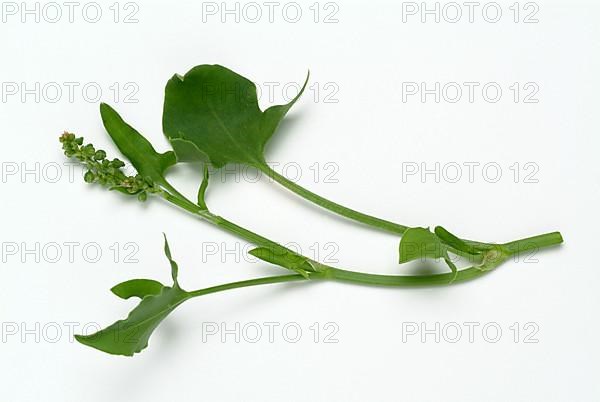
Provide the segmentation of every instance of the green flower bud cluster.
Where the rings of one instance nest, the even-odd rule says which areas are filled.
[[[112,190],[116,190],[125,194],[132,195],[137,195],[138,200],[143,201],[147,199],[148,193],[156,193],[161,191],[160,187],[156,185],[148,178],[144,178],[140,175],[130,176],[126,175],[121,169],[126,165],[123,161],[116,159],[108,160],[106,157],[106,152],[102,150],[96,150],[92,144],[83,145],[83,137],[76,137],[73,133],[64,132],[59,138],[66,156],[70,158],[75,158],[81,162],[86,166],[87,170],[84,176],[84,180],[88,183],[97,183],[107,186]]]

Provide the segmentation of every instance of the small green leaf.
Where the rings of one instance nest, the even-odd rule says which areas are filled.
[[[209,161],[213,166],[218,168],[230,163],[241,163],[249,165],[265,164],[263,151],[266,144],[287,112],[301,95],[308,81],[308,76],[302,89],[294,99],[287,104],[270,107],[263,112],[259,107],[255,83],[220,65],[201,65],[195,67],[183,76],[177,75],[173,76],[166,85],[163,115],[163,131],[171,143],[180,161]]]
[[[308,280],[309,272],[313,272],[316,270],[308,258],[297,254],[283,248],[258,247],[249,251],[250,254],[262,260],[296,272],[302,275]]]
[[[444,260],[456,277],[458,270],[454,263],[452,262],[448,253],[449,248],[448,245],[441,241],[439,237],[426,228],[420,228],[409,228],[402,236],[399,249],[399,260],[400,264],[419,259],[444,259]]]
[[[433,259],[444,258],[446,254],[447,248],[434,233],[425,228],[417,228],[409,228],[402,236],[400,244],[400,258],[399,262],[403,263],[418,259],[431,258]]]
[[[83,344],[111,354],[130,356],[141,351],[147,347],[149,338],[158,325],[178,306],[189,298],[189,294],[179,288],[163,287],[159,294],[145,296],[142,300],[130,313],[126,319],[118,321],[106,328],[94,334],[88,335],[75,335],[76,340]]]
[[[438,225],[433,233],[424,228],[411,228],[406,231],[403,236],[400,243],[400,263],[406,262],[418,259],[444,259],[451,270],[456,275],[458,271],[455,265],[451,260],[448,253],[459,251],[472,255],[482,257],[479,263],[470,267],[483,271],[491,271],[511,256],[511,252],[501,245],[486,245],[486,249],[480,249],[467,243]]]
[[[166,256],[169,261],[171,267],[171,271],[172,277],[174,283],[174,287],[179,287],[177,278],[178,276],[178,266],[177,264],[172,258],[169,245],[167,239],[166,235],[163,232],[164,242],[164,252]]]
[[[100,106],[102,120],[105,128],[119,149],[129,160],[141,176],[145,178],[149,178],[158,183],[164,184],[164,173],[166,169],[176,163],[176,157],[174,151],[169,151],[162,154],[157,153],[149,141],[131,126],[124,121],[121,117],[113,108],[103,102]]]
[[[469,245],[464,241],[448,231],[444,228],[440,226],[436,226],[434,230],[435,234],[445,243],[452,248],[459,251],[473,255],[480,254],[480,251],[476,250],[475,247]]]
[[[114,294],[123,299],[128,299],[132,297],[137,297],[142,299],[146,296],[159,294],[164,286],[163,284],[157,281],[148,279],[135,279],[126,281],[114,286],[111,290]]]

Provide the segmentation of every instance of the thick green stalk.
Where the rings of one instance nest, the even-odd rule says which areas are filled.
[[[310,260],[318,268],[318,272],[309,272],[309,279],[321,280],[329,279],[366,285],[401,287],[417,287],[443,285],[467,281],[483,275],[487,272],[474,267],[463,269],[456,274],[450,273],[423,275],[385,275],[365,273],[345,270],[333,267]],[[183,196],[162,192],[161,196],[168,201],[253,244],[263,246],[273,246],[284,247],[275,242],[257,234],[219,216],[213,214],[188,200]],[[546,234],[523,239],[497,246],[504,254],[498,260],[494,266],[498,265],[514,254],[537,247],[546,247],[562,243],[562,238],[558,232]],[[302,275],[287,275],[275,277],[255,279],[223,285],[191,292],[195,295],[200,295],[240,287],[305,279]]]
[[[369,274],[349,271],[328,267],[326,271],[310,274],[309,279],[314,280],[337,280],[345,282],[379,286],[398,287],[418,287],[436,285],[446,285],[454,277],[454,273],[415,276],[400,276]],[[190,298],[197,297],[213,293],[239,288],[270,284],[281,283],[306,280],[305,276],[298,274],[285,275],[259,278],[229,283],[188,292]],[[473,268],[469,268],[459,272],[454,282],[464,282],[478,277],[483,275],[487,272]]]
[[[182,208],[187,211],[200,217],[214,225],[218,226],[239,237],[256,245],[263,246],[272,246],[276,245],[281,247],[277,243],[244,228],[222,217],[215,215],[206,209],[204,209],[190,201],[184,197],[165,192],[160,192],[161,196],[166,200],[171,203]]]
[[[314,193],[291,181],[285,177],[277,173],[266,164],[257,164],[255,167],[286,188],[305,199],[310,201],[322,207],[335,213],[358,222],[396,234],[403,234],[408,228],[408,227],[353,210],[342,205],[329,200]]]
[[[562,235],[558,232],[552,232],[527,238],[518,240],[503,244],[503,247],[507,249],[511,254],[533,250],[535,250],[546,247],[562,243],[563,241]]]
[[[398,287],[416,287],[436,285],[446,285],[454,277],[454,273],[415,276],[400,276],[369,274],[355,272],[328,267],[325,272],[311,273],[309,279],[314,280],[337,280],[345,282],[379,286]],[[306,280],[306,278],[299,274],[285,275],[259,278],[229,283],[188,292],[190,298],[233,289],[268,284],[281,283]],[[463,282],[476,278],[485,274],[487,272],[478,270],[474,268],[470,268],[459,272],[455,282]]]
[[[321,207],[340,215],[361,223],[396,234],[402,235],[409,227],[362,213],[329,200],[314,193],[293,182],[276,172],[266,163],[255,164],[255,167],[281,185],[303,198]],[[507,248],[511,253],[527,251],[532,249],[541,248],[561,243],[562,238],[559,232],[553,232],[515,241],[501,245]],[[463,239],[467,244],[479,250],[486,251],[492,250],[499,247],[498,245]],[[461,252],[460,250],[453,250],[455,253],[464,257],[469,257],[469,254]]]
[[[359,284],[392,287],[420,287],[445,285],[463,282],[485,275],[489,271],[485,271],[475,268],[467,268],[459,271],[456,275],[452,272],[440,274],[420,275],[384,275],[365,273],[350,271],[329,267],[326,272],[328,278],[346,282]]]

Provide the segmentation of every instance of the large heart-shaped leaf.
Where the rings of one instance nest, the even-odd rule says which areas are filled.
[[[166,85],[163,115],[163,131],[171,143],[180,161],[207,161],[217,168],[229,163],[241,163],[254,166],[265,163],[263,153],[266,144],[287,112],[301,95],[308,81],[308,77],[302,89],[289,104],[273,106],[262,112],[259,107],[256,87],[254,83],[242,76],[220,65],[200,65],[192,69],[183,76],[177,75],[173,76]]]

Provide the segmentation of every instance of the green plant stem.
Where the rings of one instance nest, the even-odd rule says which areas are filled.
[[[282,247],[277,243],[242,227],[199,206],[190,201],[185,197],[171,194],[166,192],[162,192],[161,195],[164,199],[173,204],[180,207],[189,212],[196,215],[209,222],[224,229],[253,244],[263,246],[277,246]]]
[[[196,297],[208,294],[215,293],[227,290],[246,287],[268,284],[272,284],[295,281],[306,280],[302,275],[296,274],[291,274],[289,275],[276,276],[259,278],[229,283],[188,292],[190,297]]]
[[[512,254],[514,254],[531,250],[534,250],[559,244],[563,242],[562,235],[558,232],[552,232],[518,240],[503,244],[502,246]]]
[[[301,197],[335,213],[361,223],[396,234],[402,235],[409,227],[365,214],[349,208],[324,198],[314,193],[291,181],[278,173],[265,163],[255,164],[255,167],[278,183]],[[505,247],[513,253],[517,251],[525,251],[537,248],[541,248],[561,243],[563,241],[559,232],[553,232],[515,241],[501,245]],[[476,249],[488,251],[497,248],[498,245],[463,239],[468,244]],[[452,251],[464,257],[468,257],[471,255],[456,250]]]
[[[436,285],[446,285],[454,277],[454,273],[415,276],[400,276],[369,274],[362,273],[338,269],[330,267],[324,272],[312,273],[309,278],[312,280],[337,280],[350,283],[355,283],[365,285],[369,285],[393,287],[418,287]],[[260,285],[302,281],[306,280],[305,276],[298,274],[285,275],[259,278],[229,283],[188,292],[189,298],[197,297],[213,293],[239,288],[256,286]],[[485,274],[487,272],[478,270],[474,268],[469,268],[459,272],[454,282],[463,282],[476,278]]]
[[[330,267],[327,268],[326,274],[328,279],[333,279],[345,282],[366,285],[370,285],[392,287],[415,287],[436,286],[445,285],[463,282],[485,275],[489,271],[485,271],[474,268],[468,268],[458,271],[456,275],[452,272],[440,274],[420,275],[383,275],[366,273],[351,271]]]
[[[361,223],[374,227],[382,229],[389,232],[402,235],[408,228],[408,227],[353,210],[344,206],[329,200],[314,193],[291,181],[273,170],[266,164],[256,164],[255,167],[286,188],[305,199],[310,201],[322,207],[335,213]]]
[[[316,280],[329,279],[367,285],[402,287],[413,287],[432,286],[463,282],[482,276],[487,272],[473,267],[460,270],[457,274],[451,273],[424,275],[385,275],[365,273],[340,269],[310,260],[317,267],[319,272],[311,272],[308,278]],[[255,245],[284,247],[275,242],[257,234],[219,216],[213,214],[209,211],[191,202],[183,196],[162,192],[161,196],[169,202],[219,227]],[[516,253],[537,248],[546,247],[562,243],[562,238],[558,232],[554,232],[523,239],[496,246],[500,248],[504,254],[502,259],[497,261],[497,265]],[[273,277],[261,278],[227,284],[191,292],[195,296],[234,288],[307,279],[300,275],[286,275]]]
[[[393,287],[419,287],[437,285],[447,285],[455,275],[452,273],[412,276],[405,276],[383,275],[363,273],[328,267],[325,272],[310,273],[309,280],[338,280],[344,282],[366,285]],[[229,283],[188,292],[190,297],[196,297],[228,290],[232,289],[262,285],[306,280],[305,277],[299,274],[265,277]],[[459,272],[454,282],[464,282],[484,275],[489,271],[482,271],[475,268],[468,268]]]

